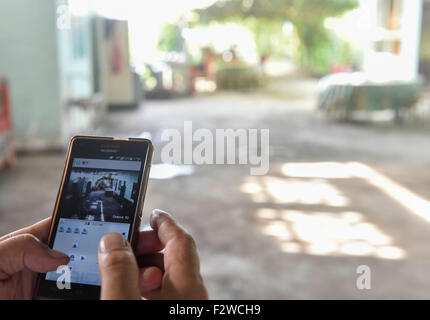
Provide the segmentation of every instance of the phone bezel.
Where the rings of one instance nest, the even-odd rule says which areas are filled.
[[[68,150],[60,187],[58,192],[49,230],[48,245],[52,248],[60,217],[59,210],[65,184],[69,176],[72,166],[71,160],[77,155],[83,158],[85,150],[76,150],[78,148],[86,145],[87,148],[92,145],[117,146],[125,148],[130,151],[129,156],[141,156],[143,162],[139,177],[140,181],[139,193],[132,223],[131,224],[128,238],[133,249],[136,247],[138,234],[149,175],[153,152],[153,146],[150,140],[138,138],[90,137],[92,136],[76,136],[71,139]],[[67,289],[59,290],[56,285],[56,281],[45,280],[46,273],[38,275],[34,297],[37,299],[78,299],[82,300],[93,299],[99,299],[100,295],[100,286],[72,283],[72,289]],[[84,156],[91,159],[91,152],[98,154],[94,149]],[[141,146],[145,146],[144,151]]]

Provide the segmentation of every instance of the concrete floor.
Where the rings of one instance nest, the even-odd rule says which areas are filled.
[[[192,98],[162,101],[148,101],[138,110],[130,112],[115,112],[105,116],[99,134],[139,136],[143,131],[151,132],[157,153],[154,163],[158,163],[161,146],[160,136],[163,129],[170,128],[182,129],[184,120],[192,120],[194,128],[270,128],[271,164],[269,173],[263,177],[250,177],[247,165],[228,165],[196,166],[194,174],[166,180],[150,180],[144,214],[147,220],[151,208],[160,208],[170,211],[195,237],[201,254],[202,270],[211,298],[231,299],[321,299],[430,298],[430,208],[430,165],[429,131],[411,126],[341,124],[327,120],[315,110],[315,81],[302,80],[288,83],[279,90],[255,93],[227,93]],[[51,215],[64,161],[64,154],[39,154],[19,158],[16,168],[0,172],[0,235]],[[357,290],[358,265],[368,265],[371,269],[371,290]],[[363,176],[351,162],[357,162],[371,169]]]

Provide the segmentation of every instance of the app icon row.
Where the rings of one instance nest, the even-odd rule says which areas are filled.
[[[58,232],[72,233],[72,230],[74,234],[84,234],[84,235],[88,234],[88,230],[85,228],[84,227],[81,231],[80,228],[75,228],[73,231],[71,227],[63,228],[65,227],[61,226],[58,228]]]

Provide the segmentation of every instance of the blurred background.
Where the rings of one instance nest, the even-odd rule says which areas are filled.
[[[51,215],[60,181],[68,141],[72,135],[102,135],[152,138],[156,151],[144,212],[146,224],[151,209],[158,207],[169,211],[195,236],[201,256],[202,271],[211,298],[232,299],[321,299],[430,298],[430,171],[430,0],[160,0],[156,1],[122,0],[0,0],[0,213],[0,235],[5,234]],[[170,165],[160,163],[161,133],[170,128],[182,130],[186,120],[193,120],[193,128],[270,129],[270,172],[264,176],[250,176],[247,165]],[[365,264],[372,269],[372,290],[357,290],[357,266]]]

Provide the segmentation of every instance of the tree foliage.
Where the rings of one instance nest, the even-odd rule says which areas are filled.
[[[250,18],[260,21],[260,23],[254,23],[254,26],[263,25],[267,25],[268,21],[274,25],[281,27],[285,21],[291,21],[295,27],[300,44],[299,45],[298,59],[301,65],[320,72],[330,64],[333,51],[333,40],[324,26],[324,20],[328,17],[335,17],[355,8],[358,6],[358,0],[219,0],[211,6],[198,11],[201,23],[207,23],[211,21],[222,21],[241,20],[246,21]],[[259,32],[259,28],[252,28],[257,40],[264,39]]]
[[[179,52],[183,50],[183,39],[181,34],[181,30],[177,23],[170,23],[164,25],[161,31],[161,35],[158,44],[157,48],[161,51],[169,52],[172,51],[177,51]]]
[[[358,4],[357,0],[219,0],[211,6],[205,9],[199,10],[201,21],[222,20],[227,19],[232,17],[245,18],[249,16],[253,16],[259,18],[267,18],[273,20],[279,20],[283,21],[288,20],[292,21],[299,20],[324,20],[325,17],[337,16],[347,11],[355,8]]]

